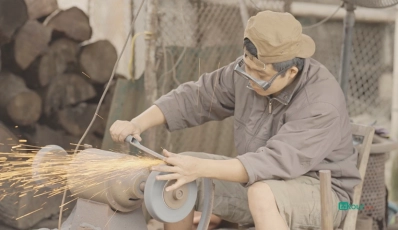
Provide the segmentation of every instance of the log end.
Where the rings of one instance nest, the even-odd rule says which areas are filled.
[[[27,22],[18,32],[15,39],[14,50],[15,59],[17,64],[24,70],[40,55],[44,53],[48,48],[48,44],[51,39],[51,30],[45,27],[37,21],[32,20]]]
[[[14,34],[28,19],[27,7],[24,0],[15,0],[11,1],[5,0],[0,0],[0,13],[1,17],[0,24],[0,46],[9,42],[10,42]]]
[[[37,121],[40,117],[42,109],[42,103],[41,99],[39,95],[33,91],[26,91],[15,96],[8,104],[6,108],[8,116],[12,119],[12,121],[19,125],[24,126],[32,124]]]
[[[85,46],[83,48],[79,58],[79,62],[82,69],[87,75],[89,75],[92,82],[102,84],[106,83],[109,79],[113,69],[115,63],[117,59],[117,52],[114,46],[107,40],[101,40]]]
[[[38,19],[49,15],[53,12],[58,9],[58,5],[57,0],[25,0],[27,7],[29,18],[30,19]]]
[[[51,116],[52,113],[69,105],[74,105],[79,103],[90,99],[95,97],[96,93],[94,87],[88,82],[84,79],[78,75],[74,74],[64,74],[58,76],[52,80],[46,91],[44,96],[45,100],[44,110],[46,116]]]
[[[71,8],[63,11],[60,11],[53,16],[48,20],[44,23],[49,27],[58,32],[64,33],[67,36],[79,42],[82,42],[90,39],[92,35],[92,30],[90,25],[88,16],[80,9],[76,7]]]

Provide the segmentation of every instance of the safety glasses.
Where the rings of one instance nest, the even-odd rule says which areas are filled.
[[[247,87],[248,88],[252,90],[254,90],[251,85],[250,81],[254,82],[257,86],[263,89],[264,91],[267,90],[278,76],[286,72],[290,67],[285,69],[281,71],[276,73],[270,80],[270,81],[259,80],[252,77],[248,74],[245,71],[242,66],[243,66],[244,62],[243,59],[235,66],[234,71],[240,75],[240,76],[245,78],[245,79],[249,80]]]

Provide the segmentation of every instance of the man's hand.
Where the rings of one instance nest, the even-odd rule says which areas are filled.
[[[168,165],[165,164],[161,165],[154,166],[150,169],[154,171],[167,172],[171,174],[157,176],[157,180],[178,180],[174,184],[166,188],[166,191],[171,191],[176,189],[183,185],[195,180],[200,177],[203,177],[202,173],[204,168],[203,159],[190,156],[181,155],[170,152],[164,149],[163,153],[166,157],[165,161]]]
[[[137,123],[133,121],[118,120],[114,122],[110,128],[110,134],[114,142],[124,142],[125,138],[129,135],[133,135],[133,137],[139,141],[141,141],[142,140],[140,136],[140,135],[142,131],[141,127]]]

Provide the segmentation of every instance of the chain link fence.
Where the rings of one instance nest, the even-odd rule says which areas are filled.
[[[158,2],[158,20],[157,57],[158,95],[162,95],[177,87],[180,83],[197,80],[201,74],[212,71],[233,61],[242,53],[243,35],[244,27],[242,21],[238,0],[170,0]],[[381,125],[388,127],[391,109],[391,94],[393,46],[394,27],[392,23],[374,23],[356,22],[354,29],[350,77],[350,86],[347,98],[349,113],[352,118],[369,122],[377,121]],[[202,126],[174,132],[170,134],[163,127],[158,131],[157,144],[174,152],[193,151],[200,151],[231,156],[236,156],[233,140],[233,118],[228,118],[221,122],[210,122]],[[340,56],[343,34],[343,20],[330,20],[317,27],[302,30],[316,41],[317,48],[314,58],[324,64],[334,76],[338,77],[340,68]],[[268,0],[251,0],[246,2],[250,17],[262,9],[270,9],[276,11],[288,10],[290,1]],[[307,17],[296,17],[305,27],[320,21],[322,19]],[[325,3],[333,4],[337,6],[340,2],[332,0]],[[320,0],[307,0],[311,3],[320,3]]]

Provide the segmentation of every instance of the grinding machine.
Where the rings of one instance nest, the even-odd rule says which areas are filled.
[[[67,173],[82,171],[81,167],[87,167],[93,160],[106,162],[111,159],[122,159],[130,155],[97,149],[87,145],[86,148],[71,157],[63,164],[67,187],[77,200],[76,204],[68,218],[62,224],[62,229],[79,230],[148,230],[142,209],[144,204],[148,212],[153,218],[161,222],[174,223],[184,219],[192,210],[196,202],[198,189],[195,181],[188,183],[173,191],[168,192],[164,189],[175,181],[156,181],[156,176],[164,173],[153,171],[151,172],[147,169],[128,172],[124,171],[113,170],[110,174],[93,176],[92,173]],[[59,165],[68,155],[64,149],[55,145],[48,145],[41,149],[37,154],[32,164],[34,181],[52,189],[57,189],[57,183],[49,183],[50,175],[56,175],[57,173],[48,172],[52,170],[51,164],[55,162]],[[211,215],[213,195],[213,185],[212,180],[203,178],[204,206],[198,229],[207,229]],[[130,135],[125,141],[157,158],[164,159],[163,156],[141,145]],[[61,171],[58,165],[57,170]]]

